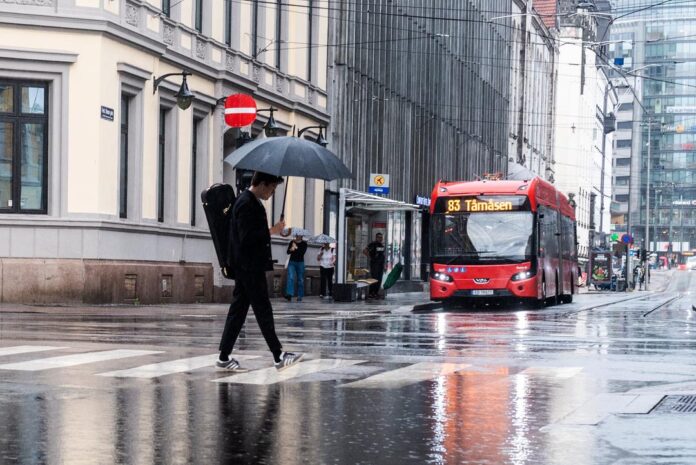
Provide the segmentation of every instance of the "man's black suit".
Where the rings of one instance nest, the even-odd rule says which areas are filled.
[[[266,272],[273,269],[270,236],[265,209],[259,200],[251,191],[247,190],[241,194],[234,204],[230,225],[230,262],[234,270],[235,284],[233,296],[219,348],[221,353],[230,354],[245,321],[250,304],[251,305],[260,328],[271,352],[279,353],[282,348],[275,332],[272,309],[268,294]]]

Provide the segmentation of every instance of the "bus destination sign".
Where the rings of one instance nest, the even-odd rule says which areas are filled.
[[[529,210],[526,196],[469,196],[465,197],[443,197],[439,198],[436,206],[436,212],[445,213],[475,213],[498,212],[505,212],[525,210]]]

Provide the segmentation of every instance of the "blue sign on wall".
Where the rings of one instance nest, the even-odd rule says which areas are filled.
[[[368,192],[374,194],[388,194],[389,192],[389,187],[379,187],[371,186],[368,188]]]

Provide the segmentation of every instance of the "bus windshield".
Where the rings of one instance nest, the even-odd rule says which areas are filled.
[[[432,214],[431,222],[431,256],[433,261],[446,264],[499,263],[519,262],[532,260],[534,252],[534,220],[533,213],[528,211],[519,211],[515,212],[455,213]]]

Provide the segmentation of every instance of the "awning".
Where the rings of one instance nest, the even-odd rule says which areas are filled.
[[[414,211],[421,210],[421,206],[378,196],[359,191],[343,188],[339,191],[342,199],[346,204],[346,208],[358,208],[363,210],[376,211],[389,211],[412,210]]]

